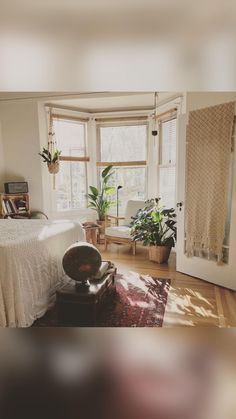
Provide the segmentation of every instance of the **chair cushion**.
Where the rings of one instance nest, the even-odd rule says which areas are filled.
[[[145,205],[145,201],[137,200],[129,200],[127,203],[127,205],[125,215],[125,219],[124,224],[129,226],[132,221],[132,217],[133,217],[137,214],[138,210],[143,208]]]
[[[115,226],[113,227],[107,227],[105,230],[105,235],[115,237],[126,238],[131,239],[130,231],[131,231],[130,227],[126,226]]]

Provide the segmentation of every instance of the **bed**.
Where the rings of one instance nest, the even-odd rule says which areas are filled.
[[[35,319],[44,315],[55,297],[55,291],[61,285],[64,275],[62,267],[62,257],[67,247],[76,241],[85,240],[83,227],[78,223],[73,221],[61,220],[50,221],[46,220],[0,220],[0,327],[26,327],[31,326]]]

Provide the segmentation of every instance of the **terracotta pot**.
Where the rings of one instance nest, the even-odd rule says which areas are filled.
[[[47,163],[49,172],[51,174],[57,174],[59,172],[60,164],[59,160],[53,163]]]
[[[150,246],[149,249],[149,259],[154,262],[159,263],[159,264],[167,262],[171,251],[171,247],[167,246]]]

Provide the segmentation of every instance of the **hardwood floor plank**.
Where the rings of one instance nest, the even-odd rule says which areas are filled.
[[[138,246],[136,256],[132,255],[129,246],[110,245],[108,251],[104,252],[104,247],[100,244],[99,249],[102,254],[103,260],[112,260],[118,268],[118,272],[124,274],[131,271],[152,276],[172,279],[164,320],[163,327],[174,327],[178,326],[183,327],[189,326],[208,327],[236,327],[236,292],[228,290],[187,275],[177,272],[175,268],[175,253],[171,254],[168,264],[159,265],[148,260],[148,251],[145,247]]]

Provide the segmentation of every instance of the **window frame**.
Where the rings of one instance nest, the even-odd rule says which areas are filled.
[[[149,143],[148,139],[149,129],[148,117],[139,116],[141,117],[129,118],[116,118],[112,119],[106,118],[96,119],[96,139],[97,151],[96,149],[97,160],[96,164],[97,168],[97,183],[99,187],[99,169],[106,166],[111,165],[116,169],[121,167],[128,168],[145,168],[145,200],[147,199],[148,193],[148,163]],[[105,161],[107,162],[101,161],[101,133],[100,128],[107,127],[122,127],[126,126],[146,126],[146,160],[134,161]]]
[[[88,162],[90,162],[90,158],[88,154],[88,126],[89,118],[84,118],[75,116],[67,115],[52,113],[53,122],[56,121],[75,122],[84,126],[84,137],[85,155],[82,157],[76,156],[60,155],[59,158],[60,162],[80,162],[85,164],[85,188],[88,192]],[[87,208],[88,200],[87,193],[86,196],[86,206],[81,208],[77,208],[73,209],[73,208],[63,210],[57,209],[57,203],[56,194],[55,197],[56,200],[55,205],[56,213],[61,213],[59,214],[68,213],[74,213]],[[72,181],[72,177],[70,174],[70,182]]]
[[[166,122],[171,122],[169,121],[175,120],[176,122],[176,129],[177,127],[177,113],[173,113],[175,114],[170,114],[170,115],[159,119],[158,122],[158,129],[159,133],[158,138],[158,146],[157,167],[157,186],[158,196],[160,196],[160,173],[162,168],[175,168],[175,202],[176,200],[177,193],[176,186],[176,180],[177,176],[176,171],[177,166],[177,162],[175,159],[175,163],[170,163],[164,164],[160,163],[161,159],[162,148],[163,138],[163,131],[162,124]],[[176,160],[177,158],[177,128],[176,130]]]

